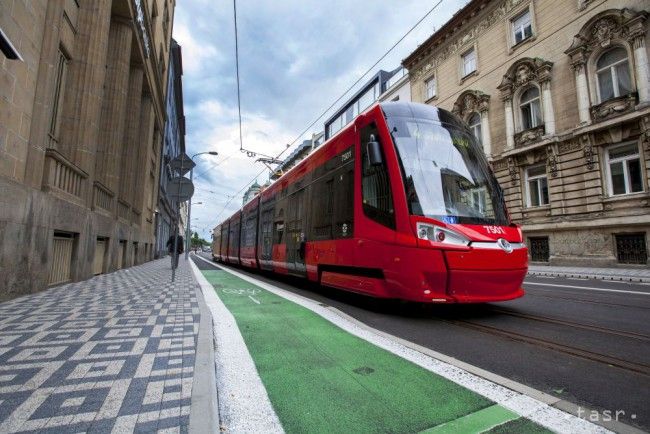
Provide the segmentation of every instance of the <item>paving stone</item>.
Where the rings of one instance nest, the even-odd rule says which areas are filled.
[[[169,260],[158,260],[125,270],[54,288],[0,304],[0,433],[31,432],[54,433],[77,432],[101,433],[108,432],[154,432],[158,429],[173,432],[187,432],[195,356],[200,316],[195,290],[197,284],[187,263],[181,260],[174,284],[170,280]]]

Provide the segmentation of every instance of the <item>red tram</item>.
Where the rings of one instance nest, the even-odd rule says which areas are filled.
[[[301,276],[325,285],[378,297],[432,303],[470,303],[508,300],[524,295],[521,285],[527,271],[527,251],[520,228],[510,222],[502,191],[490,169],[481,147],[466,126],[454,115],[444,110],[423,104],[391,102],[377,104],[365,112],[214,230],[212,252],[214,260],[277,273]]]

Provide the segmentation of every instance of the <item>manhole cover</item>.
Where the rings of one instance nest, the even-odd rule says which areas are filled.
[[[368,375],[374,372],[375,370],[372,368],[366,366],[358,368],[357,368],[352,371],[360,375]]]

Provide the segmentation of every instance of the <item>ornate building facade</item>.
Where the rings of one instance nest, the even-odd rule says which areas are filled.
[[[0,210],[0,259],[3,278],[0,284],[0,299],[6,299],[64,282],[79,280],[149,260],[154,250],[154,215],[157,198],[161,140],[165,121],[165,93],[174,6],[175,0],[66,0],[46,1],[14,0],[0,3],[0,27],[18,50],[23,60],[0,59],[0,188],[2,199]]]
[[[568,265],[606,266],[620,264],[647,266],[650,234],[650,68],[648,64],[649,23],[648,2],[641,0],[560,0],[551,2],[535,0],[473,0],[402,62],[411,76],[412,99],[452,110],[466,121],[482,144],[503,189],[512,219],[523,226],[533,262]]]

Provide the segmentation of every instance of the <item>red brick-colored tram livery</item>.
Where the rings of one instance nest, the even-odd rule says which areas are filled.
[[[430,303],[461,303],[498,301],[516,298],[524,294],[521,285],[527,270],[527,251],[520,228],[510,222],[502,192],[490,169],[482,149],[466,126],[454,115],[444,110],[423,104],[391,102],[377,104],[361,115],[228,219],[215,228],[212,253],[215,260],[250,268],[300,276],[325,285],[378,297]]]

